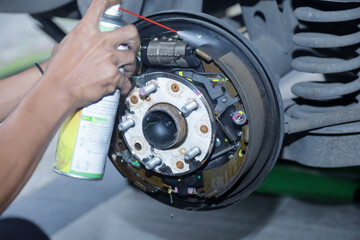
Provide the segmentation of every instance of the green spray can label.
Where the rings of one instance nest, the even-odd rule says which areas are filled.
[[[57,173],[77,178],[96,180],[102,179],[103,175],[110,143],[120,96],[119,90],[116,90],[112,95],[106,96],[99,101],[72,114],[65,120],[61,127],[56,152],[54,166],[53,170]],[[119,9],[120,5],[116,5],[106,10],[99,24],[100,31],[112,31],[127,24],[121,19],[121,13]],[[119,45],[118,50],[126,50],[129,48],[125,45]],[[119,69],[119,71],[124,71],[124,69]]]

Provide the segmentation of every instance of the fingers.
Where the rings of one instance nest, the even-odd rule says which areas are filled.
[[[117,88],[120,89],[121,95],[125,95],[131,90],[132,86],[132,85],[129,79],[126,75],[119,72],[116,68],[117,74],[112,77],[112,81],[105,85],[106,89],[105,95],[106,94],[112,94]]]
[[[120,88],[121,95],[123,95],[123,96],[127,94],[131,90],[132,86],[132,85],[128,78],[123,75],[122,81],[120,81],[120,83],[118,87]]]
[[[105,87],[106,87],[106,91],[105,94],[112,94],[115,90],[116,88],[120,89],[120,91],[122,95],[125,95],[131,90],[132,86],[131,82],[129,80],[129,76],[128,78],[127,74],[120,73],[118,69],[116,67],[116,74],[114,74],[111,78],[112,80],[107,83]]]
[[[133,75],[135,71],[137,66],[135,61],[134,63],[123,66],[124,72],[124,73],[126,76],[126,77],[130,78],[132,75],[133,77]]]
[[[113,44],[116,47],[122,44],[126,44],[130,50],[132,50],[135,52],[137,52],[140,45],[140,40],[137,29],[134,25],[129,24],[121,28],[115,29],[114,31],[108,32],[106,33]]]
[[[126,95],[131,89],[132,87],[131,83],[129,79],[133,74],[136,68],[135,54],[133,52],[127,51],[123,51],[119,50],[119,54],[121,65],[120,65],[124,70],[121,74],[120,80],[118,84],[118,88],[120,89],[122,95]]]
[[[128,25],[120,29],[114,30],[118,32],[112,35],[113,38],[120,37],[114,41],[116,47],[122,44],[126,44],[130,50],[117,50],[114,63],[119,67],[124,67],[126,76],[129,77],[134,73],[136,66],[136,54],[138,51],[140,44],[140,39],[136,27],[132,25]],[[111,31],[106,34],[112,33]]]
[[[103,38],[105,45],[101,45],[112,52],[111,56],[113,57],[112,62],[117,67],[123,67],[125,71],[123,74],[119,72],[115,75],[110,77],[112,80],[107,87],[107,92],[111,93],[117,86],[120,90],[122,95],[126,95],[131,90],[132,86],[128,78],[132,75],[136,68],[135,57],[140,45],[140,39],[136,27],[132,25],[128,25],[110,32],[102,32],[98,31],[99,22],[105,10],[112,6],[120,3],[120,0],[93,0],[87,12],[81,21],[79,29],[83,29],[82,33],[86,33],[90,32],[95,33],[95,39]],[[117,50],[117,47],[122,44],[126,44],[129,50]],[[91,30],[97,30],[97,33],[96,33]]]
[[[122,3],[121,2],[121,0],[92,0],[92,1],[86,13],[83,18],[82,23],[83,24],[87,24],[93,26],[94,28],[98,28],[99,21],[106,9],[114,5]]]
[[[116,50],[116,52],[114,54],[114,64],[119,67],[122,67],[126,65],[133,64],[135,63],[135,53],[129,50]]]

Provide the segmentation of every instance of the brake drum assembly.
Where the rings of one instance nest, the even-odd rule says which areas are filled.
[[[119,107],[118,118],[109,153],[110,158],[120,173],[141,190],[158,200],[175,207],[196,210],[212,209],[226,206],[243,199],[255,190],[272,168],[278,156],[283,136],[283,113],[279,91],[270,71],[245,37],[218,19],[199,13],[166,12],[153,15],[151,19],[178,31],[176,34],[146,21],[140,21],[136,23],[142,42],[138,57],[140,68],[134,77],[135,87],[121,103]]]

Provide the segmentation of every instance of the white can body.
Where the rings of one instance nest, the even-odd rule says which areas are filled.
[[[54,170],[58,173],[80,178],[89,179],[100,179],[103,177],[106,160],[114,125],[120,94],[118,89],[114,94],[105,97],[98,102],[80,110],[69,117],[62,125],[56,152],[56,157],[54,166]]]
[[[73,177],[85,179],[101,179],[103,176],[110,142],[113,129],[120,96],[119,90],[116,90],[114,94],[104,97],[99,101],[74,113],[65,120],[61,127],[56,153],[54,165],[54,171],[61,174]],[[124,25],[121,20],[120,15],[116,15],[116,9],[120,6],[114,6],[105,13],[99,24],[99,29],[104,32],[111,31]],[[118,50],[128,50],[126,45],[119,45]],[[122,67],[118,70],[123,72]],[[115,15],[108,15],[114,13]]]

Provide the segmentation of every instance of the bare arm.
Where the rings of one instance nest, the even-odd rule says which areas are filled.
[[[50,59],[45,73],[33,87],[15,109],[5,120],[0,128],[0,213],[4,210],[20,191],[34,170],[51,139],[62,121],[72,112],[78,108],[98,100],[103,96],[112,93],[118,86],[124,94],[129,91],[131,85],[128,79],[132,74],[135,68],[135,53],[139,46],[139,38],[135,27],[131,25],[116,30],[112,32],[103,33],[98,30],[98,22],[106,7],[116,4],[116,0],[93,0],[88,12],[76,28],[66,36]],[[117,46],[124,43],[129,45],[129,51],[116,50]],[[121,74],[118,70],[119,66],[125,68],[125,74]]]
[[[0,122],[2,122],[14,109],[41,77],[41,74],[36,67],[33,67],[23,72],[7,78],[0,80]],[[44,69],[46,69],[47,61],[39,65]]]

